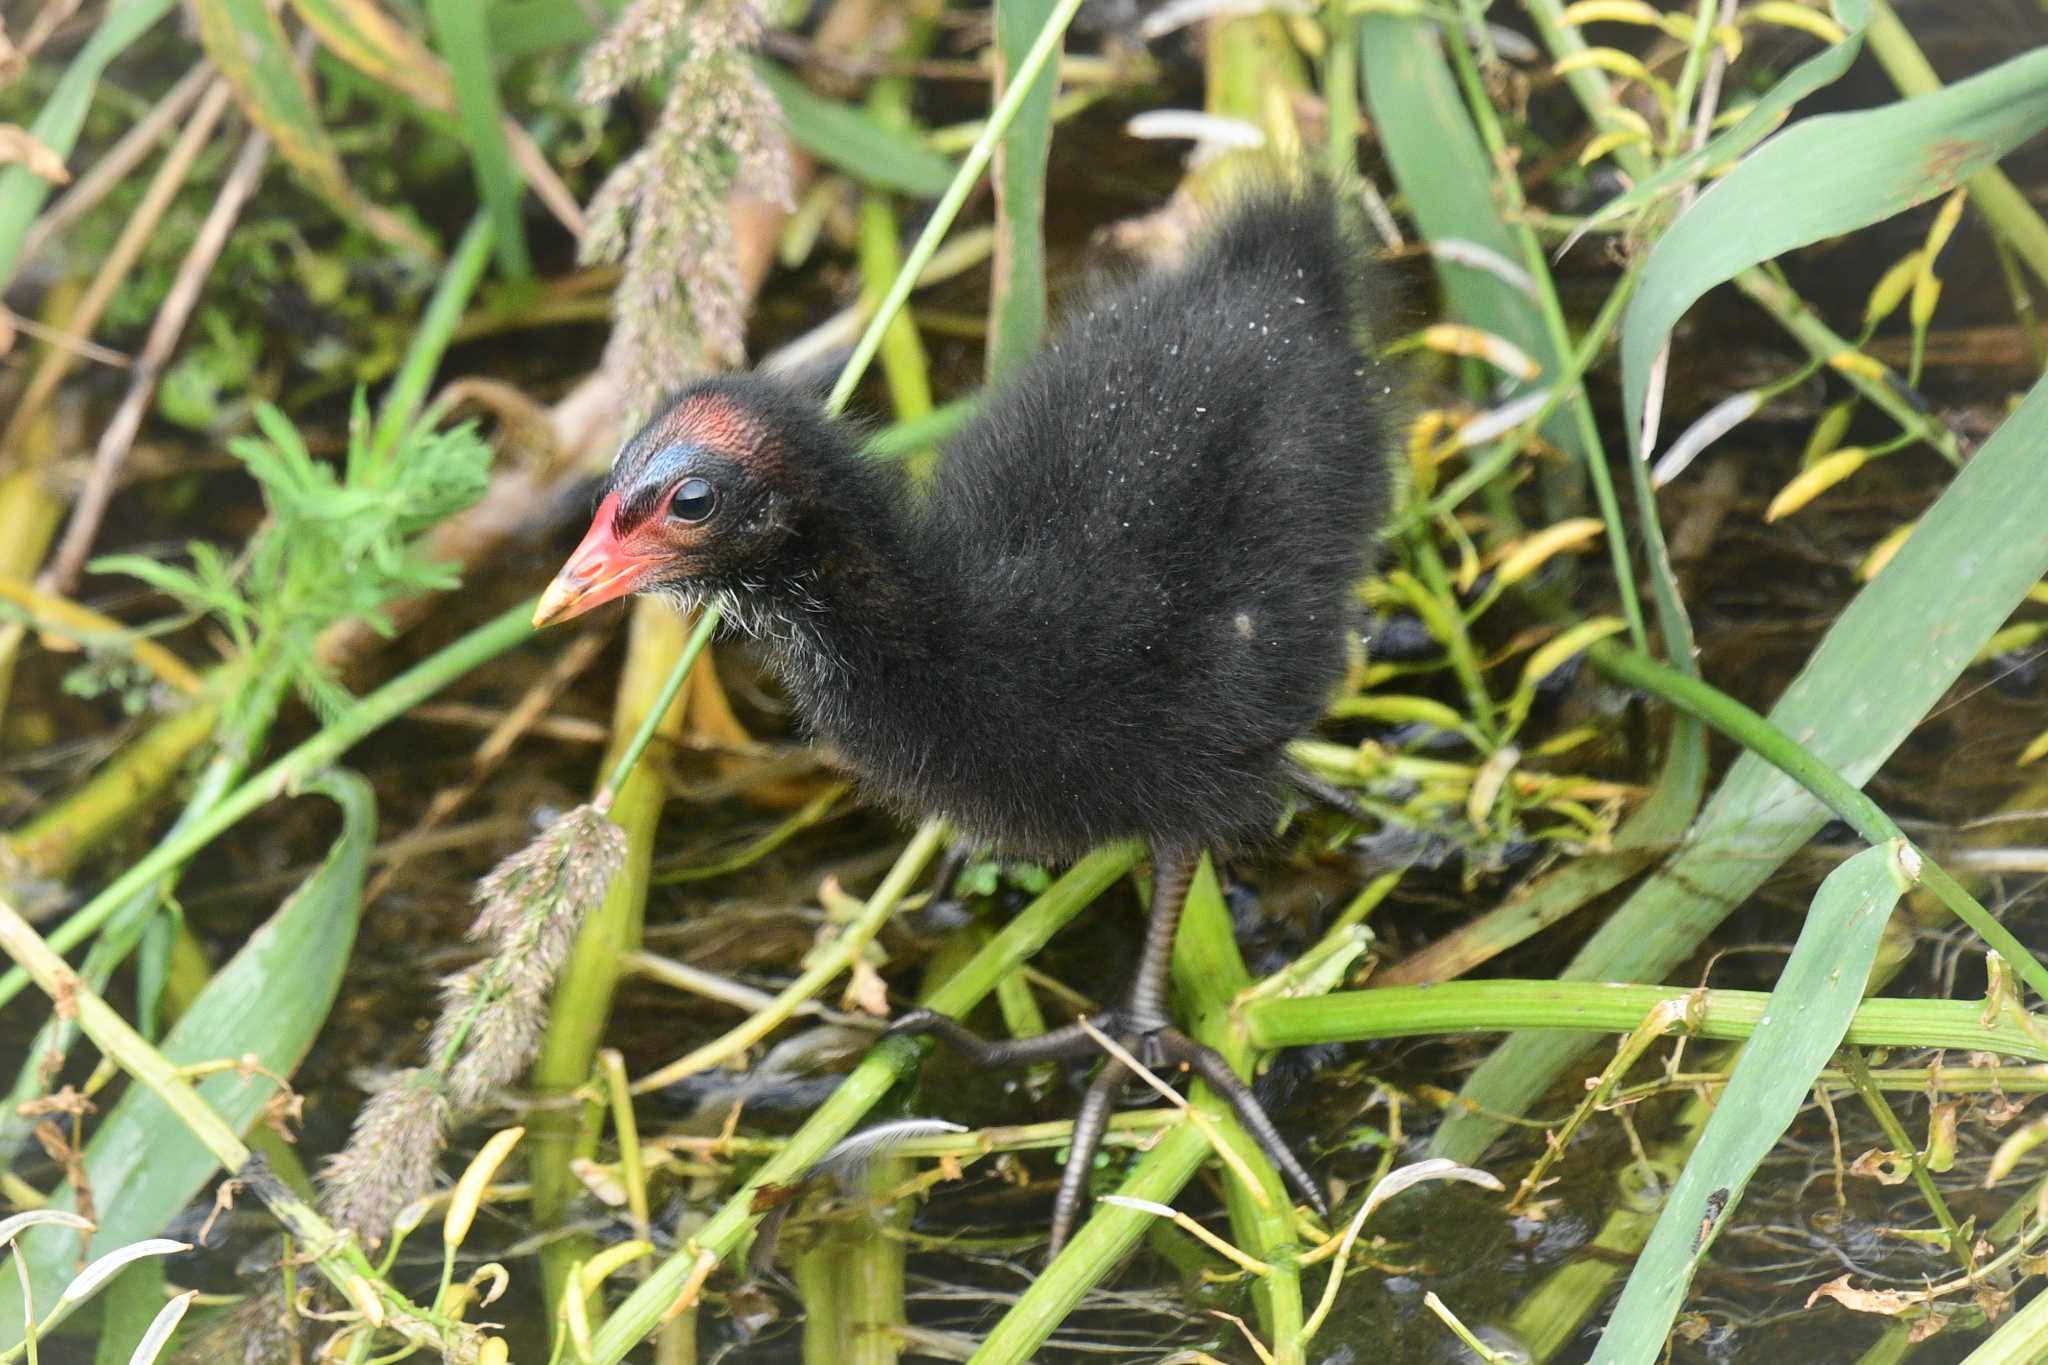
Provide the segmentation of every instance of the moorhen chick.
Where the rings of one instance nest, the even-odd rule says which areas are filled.
[[[807,723],[880,798],[907,816],[944,815],[965,838],[1039,860],[1069,860],[1112,840],[1148,841],[1155,891],[1140,967],[1123,1007],[1094,1021],[1148,1064],[1192,1068],[1222,1094],[1293,1185],[1321,1211],[1322,1193],[1224,1059],[1172,1027],[1166,995],[1173,938],[1200,852],[1241,848],[1269,837],[1293,792],[1332,793],[1287,760],[1286,744],[1317,721],[1344,669],[1352,587],[1364,570],[1385,505],[1384,406],[1391,384],[1365,355],[1365,260],[1326,188],[1257,192],[1220,217],[1179,268],[1157,271],[1094,296],[1043,353],[998,387],[920,487],[899,467],[862,457],[856,430],[822,415],[814,398],[757,376],[705,379],[678,394],[620,450],[589,532],[540,602],[536,623],[564,619],[631,592],[721,604],[726,619],[757,638]],[[1107,1060],[1083,1098],[1050,1229],[1055,1250],[1071,1231],[1124,1068]],[[1093,1048],[1078,1026],[1007,1044],[989,1044],[948,1019],[918,1010],[891,1030],[936,1034],[987,1067],[1075,1057]]]

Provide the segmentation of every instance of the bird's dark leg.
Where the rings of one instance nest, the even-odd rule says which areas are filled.
[[[978,847],[972,841],[957,836],[950,840],[941,857],[931,882],[931,890],[923,914],[925,926],[933,931],[957,927],[966,922],[967,914],[958,897],[958,882]]]
[[[1122,1062],[1108,1057],[1086,1090],[1073,1122],[1068,1154],[1052,1209],[1048,1244],[1049,1256],[1056,1257],[1067,1241],[1087,1199],[1089,1180],[1120,1087],[1130,1074]],[[1093,1050],[1094,1040],[1087,1040]]]
[[[948,844],[935,871],[932,881],[932,898],[937,899],[949,899],[953,897],[958,880],[975,850],[975,845],[970,841],[956,836]]]
[[[1186,1067],[1192,1069],[1228,1104],[1268,1158],[1313,1208],[1327,1216],[1327,1202],[1320,1187],[1293,1153],[1252,1092],[1220,1054],[1173,1027],[1165,1010],[1165,989],[1180,918],[1199,858],[1199,850],[1155,846],[1153,850],[1154,891],[1144,959],[1120,1017],[1115,1021],[1121,1028],[1108,1028],[1149,1067]],[[1081,1142],[1077,1117],[1075,1146]]]
[[[1154,887],[1151,912],[1139,966],[1122,1008],[1102,1013],[1092,1023],[1152,1068],[1190,1069],[1229,1103],[1243,1125],[1292,1186],[1319,1212],[1328,1213],[1323,1192],[1292,1152],[1250,1090],[1221,1055],[1173,1027],[1167,1008],[1167,991],[1175,936],[1199,857],[1197,848],[1156,845],[1152,851]],[[934,1035],[981,1068],[990,1069],[1081,1057],[1096,1051],[1096,1044],[1078,1024],[1031,1038],[1001,1042],[985,1040],[951,1019],[928,1010],[914,1010],[891,1022],[887,1035]],[[1087,1089],[1075,1120],[1067,1161],[1053,1209],[1049,1246],[1055,1255],[1068,1239],[1085,1200],[1090,1171],[1127,1069],[1113,1058],[1106,1061]]]
[[[1068,1060],[1093,1053],[1097,1046],[1078,1025],[1069,1025],[1027,1038],[1004,1041],[987,1040],[948,1017],[923,1008],[904,1013],[890,1023],[883,1036],[934,1036],[978,1068],[990,1071],[1048,1061]]]

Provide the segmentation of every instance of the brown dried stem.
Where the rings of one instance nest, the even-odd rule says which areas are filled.
[[[224,247],[242,208],[260,180],[271,142],[263,130],[252,128],[157,313],[144,346],[134,364],[128,390],[97,444],[92,465],[53,558],[37,585],[48,592],[69,593],[75,588],[122,467],[164,368],[198,302],[200,290]]]
[[[214,72],[209,62],[196,64],[160,100],[85,171],[58,201],[31,223],[15,261],[17,273],[47,245],[58,238],[94,207],[151,153],[155,146],[179,124],[200,98]]]
[[[89,335],[106,307],[157,230],[174,197],[183,186],[195,162],[229,107],[233,95],[225,81],[215,79],[160,167],[89,288],[63,325],[67,334],[78,339]],[[47,403],[77,357],[69,348],[53,347],[47,351],[0,436],[0,453],[14,453],[32,422]]]

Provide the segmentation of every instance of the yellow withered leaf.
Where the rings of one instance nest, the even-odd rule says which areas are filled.
[[[1802,452],[1801,465],[1805,468],[1838,448],[1853,416],[1858,402],[1854,397],[1830,406],[1816,423]]]
[[[1595,22],[1619,22],[1655,27],[1661,25],[1664,15],[1653,6],[1642,0],[1578,0],[1564,8],[1560,17],[1565,24],[1577,26]]]
[[[2021,765],[2032,763],[2048,755],[2048,731],[2044,731],[2025,747],[2017,761]]]
[[[1916,330],[1925,329],[1930,322],[1942,290],[1942,280],[1931,272],[1923,272],[1915,279],[1909,310],[1909,320]]]
[[[1540,366],[1522,350],[1504,339],[1472,326],[1461,324],[1436,324],[1422,330],[1420,341],[1427,348],[1448,354],[1478,358],[1519,379],[1532,381],[1540,372]]]
[[[1567,519],[1522,538],[1500,559],[1496,571],[1498,582],[1504,586],[1523,580],[1555,555],[1584,548],[1604,533],[1604,523],[1597,518],[1582,517]]]
[[[645,1240],[628,1240],[607,1248],[583,1263],[580,1273],[580,1282],[585,1293],[590,1294],[597,1292],[611,1276],[626,1265],[653,1254],[654,1246]]]
[[[1868,461],[1868,450],[1860,447],[1845,447],[1818,460],[1786,484],[1771,501],[1765,515],[1766,522],[1774,522],[1802,508],[1823,492],[1850,477]]]
[[[496,1172],[526,1131],[523,1126],[515,1126],[492,1134],[458,1180],[444,1219],[443,1238],[449,1246],[459,1246],[466,1238],[484,1194]]]
[[[1389,724],[1423,723],[1446,731],[1460,732],[1467,728],[1464,717],[1453,708],[1434,699],[1404,694],[1367,694],[1338,701],[1330,710],[1337,717],[1369,719]]]
[[[1624,51],[1608,47],[1590,47],[1568,55],[1552,66],[1552,75],[1562,77],[1580,69],[1595,68],[1626,79],[1649,83],[1652,75],[1639,59]]]
[[[1879,361],[1860,350],[1850,349],[1838,353],[1828,359],[1829,366],[1841,373],[1857,375],[1874,380],[1883,381],[1886,374],[1885,366]]]
[[[1922,255],[1925,268],[1930,271],[1959,223],[1966,197],[1966,191],[1958,189],[1947,198],[1931,224]]]
[[[367,1278],[358,1274],[349,1274],[343,1280],[342,1287],[346,1297],[371,1327],[382,1327],[386,1320],[385,1307],[377,1290]]]
[[[1647,118],[1634,110],[1621,105],[1616,105],[1603,110],[1603,117],[1606,122],[1615,123],[1634,130],[1648,140],[1652,138],[1653,131]]]
[[[1860,580],[1865,581],[1875,578],[1891,560],[1905,543],[1917,525],[1917,522],[1908,522],[1894,529],[1875,545],[1858,567],[1857,575]]]
[[[1922,252],[1916,249],[1905,256],[1889,268],[1872,290],[1866,304],[1864,323],[1866,327],[1874,327],[1893,312],[1905,298],[1920,273]]]
[[[1626,145],[1647,143],[1648,139],[1638,132],[1631,130],[1611,130],[1595,137],[1588,142],[1578,159],[1578,164],[1582,166],[1589,165],[1619,148]]]
[[[1845,31],[1828,16],[1787,0],[1763,0],[1749,7],[1744,16],[1748,21],[1769,23],[1802,31],[1831,44],[1841,42],[1846,36]]]

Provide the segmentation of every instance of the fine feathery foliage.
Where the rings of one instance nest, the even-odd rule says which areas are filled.
[[[170,595],[193,613],[212,615],[226,632],[254,679],[282,674],[325,719],[338,714],[351,698],[320,664],[315,650],[320,632],[335,621],[357,617],[388,631],[379,608],[407,595],[457,586],[456,572],[426,555],[412,542],[426,528],[477,500],[487,487],[490,450],[471,426],[413,432],[390,460],[374,460],[369,453],[371,426],[361,394],[357,395],[344,474],[312,456],[290,419],[266,403],[254,411],[264,437],[235,438],[228,447],[261,484],[270,518],[235,560],[207,542],[191,541],[189,570],[141,555],[111,555],[94,561],[95,570],[129,574]]]
[[[636,0],[585,58],[579,94],[590,104],[604,104],[628,86],[667,80],[667,94],[659,118],[640,149],[617,166],[591,202],[581,254],[584,262],[624,261],[624,274],[616,294],[617,323],[607,348],[606,367],[620,380],[634,413],[644,413],[657,396],[710,366],[734,366],[744,355],[744,324],[728,203],[735,192],[789,203],[791,178],[778,106],[748,57],[765,23],[760,0]]]

